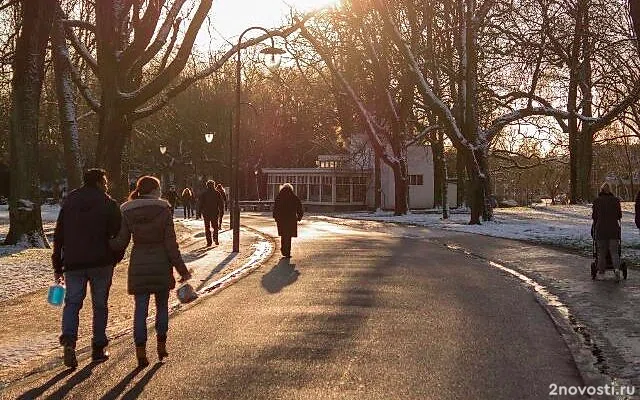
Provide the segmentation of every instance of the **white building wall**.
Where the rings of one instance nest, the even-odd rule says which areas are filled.
[[[409,208],[419,209],[424,208],[433,208],[434,204],[434,187],[433,160],[430,146],[410,146],[407,150],[407,158],[409,175],[422,175],[423,185],[409,185]],[[385,164],[381,162],[381,183],[382,193],[381,200],[383,209],[393,209],[395,206],[395,184],[393,170]]]

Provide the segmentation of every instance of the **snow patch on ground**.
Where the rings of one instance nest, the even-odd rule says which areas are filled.
[[[363,212],[336,214],[332,217],[372,221],[389,222],[444,229],[452,231],[479,234],[496,237],[522,240],[542,244],[552,245],[578,251],[589,255],[592,247],[591,230],[591,205],[538,205],[531,207],[498,208],[494,210],[495,219],[479,225],[469,225],[469,213],[452,211],[449,219],[443,221],[441,211],[431,210],[424,212],[413,211],[410,215],[394,216],[392,212]],[[626,202],[621,204],[623,209],[622,228],[622,257],[640,266],[640,236],[634,220],[634,203]]]

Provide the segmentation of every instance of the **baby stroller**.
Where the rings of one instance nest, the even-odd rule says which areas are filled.
[[[592,225],[591,229],[592,245],[592,251],[594,259],[591,264],[591,276],[593,280],[595,280],[598,272],[597,264],[598,256],[598,249],[596,243],[595,236],[594,232],[595,226]],[[607,250],[606,261],[606,265],[605,270],[613,270],[613,264],[610,252]],[[623,279],[627,280],[627,267],[625,262],[620,259],[620,271],[621,269]],[[618,241],[618,256],[621,257],[621,241]]]

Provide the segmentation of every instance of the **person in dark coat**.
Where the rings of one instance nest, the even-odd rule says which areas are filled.
[[[219,221],[218,216],[223,213],[224,204],[220,194],[215,190],[216,182],[210,179],[206,184],[206,189],[201,195],[199,201],[199,207],[203,217],[205,228],[205,234],[208,247],[212,245],[212,234],[211,230],[213,230],[213,242],[217,245],[219,244],[218,237]]]
[[[194,197],[196,212],[196,219],[200,219],[200,218],[202,214],[200,208],[200,200],[202,195],[206,190],[206,185],[207,181],[206,179],[202,179],[201,183],[196,185],[194,188],[194,192],[195,198]]]
[[[119,232],[121,221],[121,213],[116,201],[107,194],[108,181],[104,169],[90,169],[84,173],[82,187],[69,193],[61,207],[54,232],[54,247],[52,257],[54,272],[54,278],[57,283],[64,281],[66,285],[65,299],[62,318],[62,333],[59,339],[64,349],[64,365],[71,368],[78,367],[75,349],[78,333],[79,313],[86,295],[87,283],[90,284],[93,316],[92,361],[101,362],[108,359],[106,329],[108,317],[108,298],[112,280],[114,266],[123,258],[124,252],[113,252],[109,245],[109,240]]]
[[[177,203],[178,194],[177,193],[174,186],[170,186],[169,190],[166,194],[166,200],[170,203],[172,215],[174,213]]]
[[[291,258],[291,241],[292,237],[297,237],[297,222],[301,220],[303,216],[303,210],[301,202],[294,192],[291,184],[286,183],[282,185],[274,203],[273,216],[277,223],[278,235],[281,236],[281,254],[286,258]]]
[[[608,251],[611,255],[616,281],[620,280],[620,259],[618,251],[619,242],[621,238],[621,232],[620,221],[622,217],[621,207],[619,199],[611,193],[610,185],[606,182],[602,184],[598,197],[594,200],[592,208],[592,218],[594,222],[593,231],[596,242],[598,254],[597,266],[601,274],[606,270],[606,257]]]
[[[139,368],[149,364],[146,354],[147,328],[146,324],[150,295],[154,295],[156,304],[155,327],[157,334],[157,352],[160,360],[167,356],[166,344],[168,328],[168,301],[170,290],[174,288],[176,283],[173,274],[174,267],[181,276],[180,283],[192,278],[183,260],[178,247],[170,203],[161,199],[160,182],[156,177],[144,176],[137,181],[136,189],[129,195],[129,201],[122,204],[122,224],[118,235],[110,241],[111,247],[117,251],[125,250],[132,238],[133,242],[128,271],[128,293],[134,295],[135,300],[134,319],[134,338]]]
[[[193,194],[190,188],[189,187],[185,187],[182,192],[181,195],[181,199],[183,204],[184,218],[191,218],[193,215]]]
[[[224,210],[227,210],[227,201],[228,203],[226,192],[222,184],[218,182],[216,185],[216,190],[219,194],[223,202],[222,213],[221,211],[218,217],[218,221],[219,229],[223,228],[222,227],[222,221],[224,214]]]

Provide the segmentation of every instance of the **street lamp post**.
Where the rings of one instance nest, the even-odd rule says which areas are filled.
[[[231,154],[232,173],[231,182],[231,195],[232,201],[231,222],[233,233],[233,252],[239,252],[240,209],[239,204],[239,175],[238,171],[239,165],[240,130],[241,86],[241,46],[244,35],[248,32],[255,29],[260,30],[267,34],[271,34],[267,29],[257,26],[246,28],[238,38],[238,47],[236,69],[236,110],[235,123],[236,127]],[[272,46],[261,50],[261,53],[271,56],[266,60],[272,64],[266,66],[269,68],[273,67],[278,68],[280,56],[284,51],[274,47],[274,38],[270,37]]]

